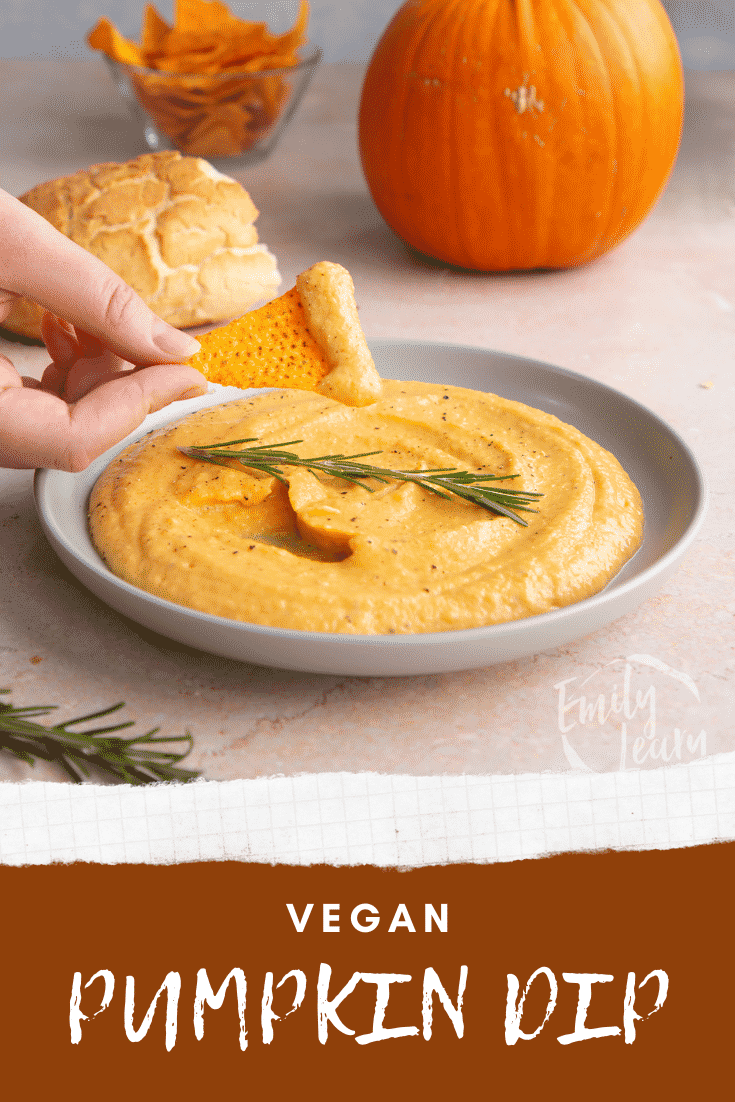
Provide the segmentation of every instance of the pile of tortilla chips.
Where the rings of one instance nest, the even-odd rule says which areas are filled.
[[[176,0],[174,26],[170,27],[151,4],[145,8],[139,45],[123,37],[111,21],[102,17],[86,38],[90,46],[105,53],[113,61],[149,71],[129,73],[133,89],[142,107],[179,150],[190,155],[208,157],[234,157],[250,148],[268,132],[279,116],[290,95],[288,82],[280,75],[257,75],[269,70],[290,68],[298,64],[297,50],[305,43],[309,4],[302,0],[294,27],[280,36],[269,33],[267,24],[238,20],[221,0]]]

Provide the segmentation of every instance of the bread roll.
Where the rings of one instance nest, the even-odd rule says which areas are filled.
[[[231,319],[273,296],[281,282],[276,259],[259,240],[254,224],[258,212],[244,188],[200,158],[183,157],[177,151],[146,154],[124,164],[106,163],[37,186],[19,198],[64,234],[102,260],[136,290],[154,312],[174,326],[184,327]],[[20,298],[2,325],[17,334],[40,338],[41,306]]]

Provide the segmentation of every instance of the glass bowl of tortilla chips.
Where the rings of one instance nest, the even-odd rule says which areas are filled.
[[[274,36],[264,24],[237,19],[220,0],[176,0],[174,26],[167,24],[150,4],[145,10],[140,44],[124,37],[107,19],[101,19],[88,36],[90,46],[101,51],[116,84],[141,128],[146,143],[151,150],[175,149],[184,154],[240,166],[258,163],[271,153],[295,111],[321,59],[321,49],[304,45],[309,4],[302,0],[297,20],[290,32]]]
[[[292,67],[254,72],[226,72],[214,74],[167,73],[123,64],[106,57],[107,64],[119,89],[126,99],[134,118],[142,125],[145,141],[151,150],[176,149],[183,154],[214,160],[236,160],[244,166],[263,160],[272,151],[297,107],[321,58],[321,50],[313,47]]]

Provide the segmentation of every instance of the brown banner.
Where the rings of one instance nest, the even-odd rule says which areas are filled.
[[[723,1099],[730,1090],[733,971],[732,902],[735,843],[640,853],[575,854],[509,864],[442,866],[406,871],[357,868],[266,866],[231,862],[169,866],[64,866],[0,868],[4,955],[0,1029],[5,1097],[121,1100],[234,1098],[392,1100],[462,1097],[584,1100]]]

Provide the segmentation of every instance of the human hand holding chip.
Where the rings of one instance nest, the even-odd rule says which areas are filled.
[[[198,342],[160,320],[122,279],[96,257],[68,239],[34,211],[0,189],[0,325],[20,294],[47,307],[41,329],[51,360],[41,380],[21,376],[8,358],[0,354],[0,466],[15,469],[46,467],[77,472],[140,424],[146,415],[174,401],[206,392],[206,382],[199,371],[181,361],[198,349]]]

